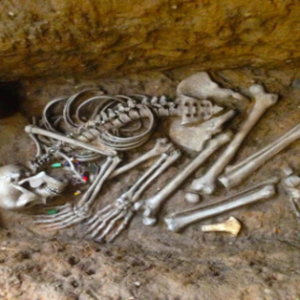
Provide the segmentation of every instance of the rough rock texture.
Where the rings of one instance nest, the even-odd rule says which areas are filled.
[[[300,38],[299,21],[300,8],[298,1],[290,0],[251,1],[231,0],[207,0],[203,1],[191,0],[174,0],[168,1],[158,0],[144,1],[126,0],[122,1],[110,0],[76,0],[72,1],[50,0],[41,1],[29,0],[24,1],[6,0],[0,2],[0,80],[16,79],[38,76],[66,76],[70,75],[79,77],[98,76],[117,76],[145,71],[152,69],[168,70],[180,67],[192,67],[199,70],[208,69],[233,68],[245,66],[270,68],[290,66],[299,66],[300,51],[298,46]]]
[[[169,232],[161,220],[164,214],[193,206],[184,201],[184,191],[189,188],[191,177],[169,200],[162,212],[158,226],[151,228],[142,226],[141,216],[136,216],[130,226],[113,244],[97,244],[84,238],[81,225],[55,232],[48,232],[33,224],[34,214],[42,212],[42,208],[36,209],[25,214],[0,211],[0,299],[7,300],[210,300],[294,300],[300,298],[299,223],[281,186],[278,187],[278,195],[273,199],[255,204],[191,226],[179,234]],[[108,92],[125,93],[174,94],[179,80],[187,76],[182,73],[172,81],[164,75],[156,73],[150,78],[130,77],[113,80],[83,81],[74,86],[73,82],[34,80],[24,82],[22,112],[10,118],[0,120],[0,163],[5,164],[24,161],[33,157],[35,148],[23,131],[28,116],[41,114],[42,106],[51,99],[63,95],[69,95],[83,86],[100,85]],[[244,93],[253,82],[265,83],[267,91],[280,94],[280,101],[268,111],[246,140],[238,154],[236,160],[245,158],[273,140],[299,122],[299,104],[300,90],[296,78],[297,72],[227,70],[211,74],[227,87],[239,87]],[[282,175],[279,168],[288,163],[298,171],[300,166],[299,151],[299,140],[267,163],[238,188],[228,192],[220,186],[215,196],[202,198],[203,203],[210,203],[225,195],[229,195],[275,175]],[[99,200],[100,207],[114,200],[142,174],[145,168],[138,168],[108,184]],[[226,220],[231,214],[243,223],[241,234],[236,238],[224,233],[201,233],[201,225]],[[150,187],[144,198],[152,195],[190,160],[190,155],[184,152],[184,158],[166,172],[163,178]],[[160,135],[168,130],[169,122],[161,122]],[[243,119],[243,113],[232,126],[236,127]],[[151,146],[154,140],[147,145]]]

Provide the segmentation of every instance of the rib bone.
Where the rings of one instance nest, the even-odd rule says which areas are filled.
[[[252,129],[268,108],[272,106],[277,102],[278,96],[274,94],[269,94],[265,93],[261,85],[252,85],[249,90],[255,99],[255,102],[251,111],[248,116],[247,120],[243,123],[240,130],[218,159],[205,175],[197,179],[192,182],[191,188],[196,191],[200,191],[206,194],[211,194],[215,191],[217,178],[232,159],[248,134]]]
[[[156,221],[156,214],[159,210],[162,205],[165,201],[183,182],[205,162],[213,153],[223,145],[228,142],[229,142],[232,137],[232,132],[228,131],[225,133],[220,134],[213,139],[209,141],[207,145],[203,151],[192,161],[159,192],[151,198],[145,201],[145,210],[143,216],[143,223],[146,225],[153,225]]]
[[[275,185],[269,184],[260,189],[255,191],[251,193],[248,193],[240,198],[232,200],[232,198],[228,198],[220,202],[200,208],[199,210],[193,209],[193,210],[178,212],[171,215],[165,218],[165,222],[170,230],[176,232],[191,224],[220,214],[227,211],[243,206],[256,202],[263,199],[268,199],[274,195],[275,195]]]
[[[219,181],[227,188],[230,188],[236,186],[242,182],[246,179],[256,170],[260,167],[268,160],[283,150],[291,144],[300,138],[300,126],[297,125],[284,135],[284,138],[281,137],[276,141],[271,144],[272,146],[269,145],[264,148],[260,150],[258,155],[253,155],[254,158],[251,160],[246,159],[245,161],[238,164],[238,167],[234,168],[230,171],[219,177]]]
[[[231,216],[228,220],[222,223],[205,225],[202,226],[201,229],[204,232],[212,232],[216,231],[227,232],[237,236],[241,229],[241,224],[236,218],[232,217]]]

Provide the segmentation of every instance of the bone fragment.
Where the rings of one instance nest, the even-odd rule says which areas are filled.
[[[219,231],[223,232],[227,232],[237,236],[241,229],[241,224],[236,218],[232,217],[231,216],[228,220],[222,223],[213,224],[207,225],[203,225],[200,229],[204,232],[215,232],[215,231],[219,232]]]
[[[186,202],[193,204],[200,202],[200,198],[201,199],[199,194],[194,193],[190,192],[188,192],[185,194],[185,198]]]
[[[116,151],[104,145],[98,146],[98,147],[93,145],[81,142],[77,140],[72,139],[57,133],[51,132],[37,127],[33,125],[29,125],[25,127],[25,132],[29,133],[30,134],[36,134],[46,136],[57,140],[65,143],[79,147],[98,153],[108,156],[114,156],[117,154]]]
[[[215,191],[217,178],[232,159],[243,142],[246,137],[259,120],[269,107],[273,106],[277,102],[278,96],[274,94],[269,94],[265,93],[261,85],[252,85],[249,90],[255,99],[253,107],[246,120],[242,125],[240,130],[217,160],[204,176],[194,180],[192,183],[191,188],[196,191],[200,191],[206,194],[211,194]]]
[[[219,180],[226,188],[230,188],[236,186],[242,182],[246,179],[256,170],[263,165],[266,161],[270,159],[283,150],[291,144],[300,138],[300,126],[297,125],[285,134],[285,139],[279,138],[277,141],[273,142],[271,147],[267,146],[261,150],[259,155],[253,155],[254,158],[248,162],[248,159],[244,162],[239,163],[239,166],[221,176],[220,176]],[[297,126],[297,131],[294,130]]]
[[[177,232],[189,225],[196,222],[209,218],[231,210],[240,207],[257,202],[257,201],[270,198],[276,193],[274,185],[267,185],[262,188],[251,193],[249,193],[239,198],[233,200],[232,198],[226,199],[225,200],[211,205],[205,206],[201,208],[188,211],[178,212],[166,217],[165,222],[167,225],[169,230]]]
[[[212,136],[220,132],[224,123],[231,119],[237,113],[233,110],[230,111],[199,124],[191,126],[182,126],[180,119],[175,119],[170,126],[170,130],[169,134],[171,139],[177,144],[181,146],[186,149],[195,151],[199,152],[203,150],[206,141],[212,138]]]
[[[138,165],[150,159],[162,154],[162,153],[166,153],[170,151],[170,150],[174,148],[173,144],[169,142],[167,138],[158,138],[155,145],[153,149],[143,155],[139,157],[135,160],[119,168],[113,172],[109,178],[111,179],[132,169]]]
[[[153,225],[156,221],[156,215],[159,210],[168,197],[193,173],[218,149],[223,145],[229,142],[232,137],[232,132],[228,131],[227,132],[220,134],[213,139],[209,141],[207,145],[203,151],[193,160],[176,176],[163,188],[155,195],[151,198],[145,201],[145,210],[143,216],[143,223],[146,225]]]
[[[246,98],[240,94],[229,89],[221,88],[217,83],[213,82],[209,76],[206,72],[200,72],[191,76],[180,82],[177,88],[177,96],[186,95],[184,96],[194,97],[200,99],[210,99],[214,100],[218,103],[222,104],[226,104],[226,103],[230,97],[239,100],[243,100]]]
[[[282,169],[284,173],[285,173],[287,177],[283,179],[283,187],[286,193],[288,194],[291,205],[294,212],[297,218],[300,218],[300,208],[299,204],[300,200],[300,177],[295,174],[292,173],[294,173],[292,169],[293,168],[288,167],[290,170],[290,172],[286,173],[286,168]]]

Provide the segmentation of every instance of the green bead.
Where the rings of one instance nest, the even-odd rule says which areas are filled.
[[[50,166],[53,168],[58,168],[62,167],[62,164],[60,163],[54,163]]]
[[[47,212],[48,215],[53,215],[59,212],[57,209],[53,209],[48,211]]]

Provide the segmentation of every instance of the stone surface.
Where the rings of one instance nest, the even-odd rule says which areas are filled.
[[[207,0],[203,1],[191,0],[178,0],[164,1],[160,0],[142,1],[127,0],[121,1],[112,0],[64,1],[56,0],[34,1],[7,0],[0,3],[0,80],[50,76],[103,77],[114,77],[129,73],[146,72],[157,69],[166,71],[184,67],[197,70],[245,67],[263,67],[269,69],[281,67],[300,67],[300,50],[298,46],[300,38],[299,21],[300,8],[298,2],[293,0],[252,1],[230,0]]]

